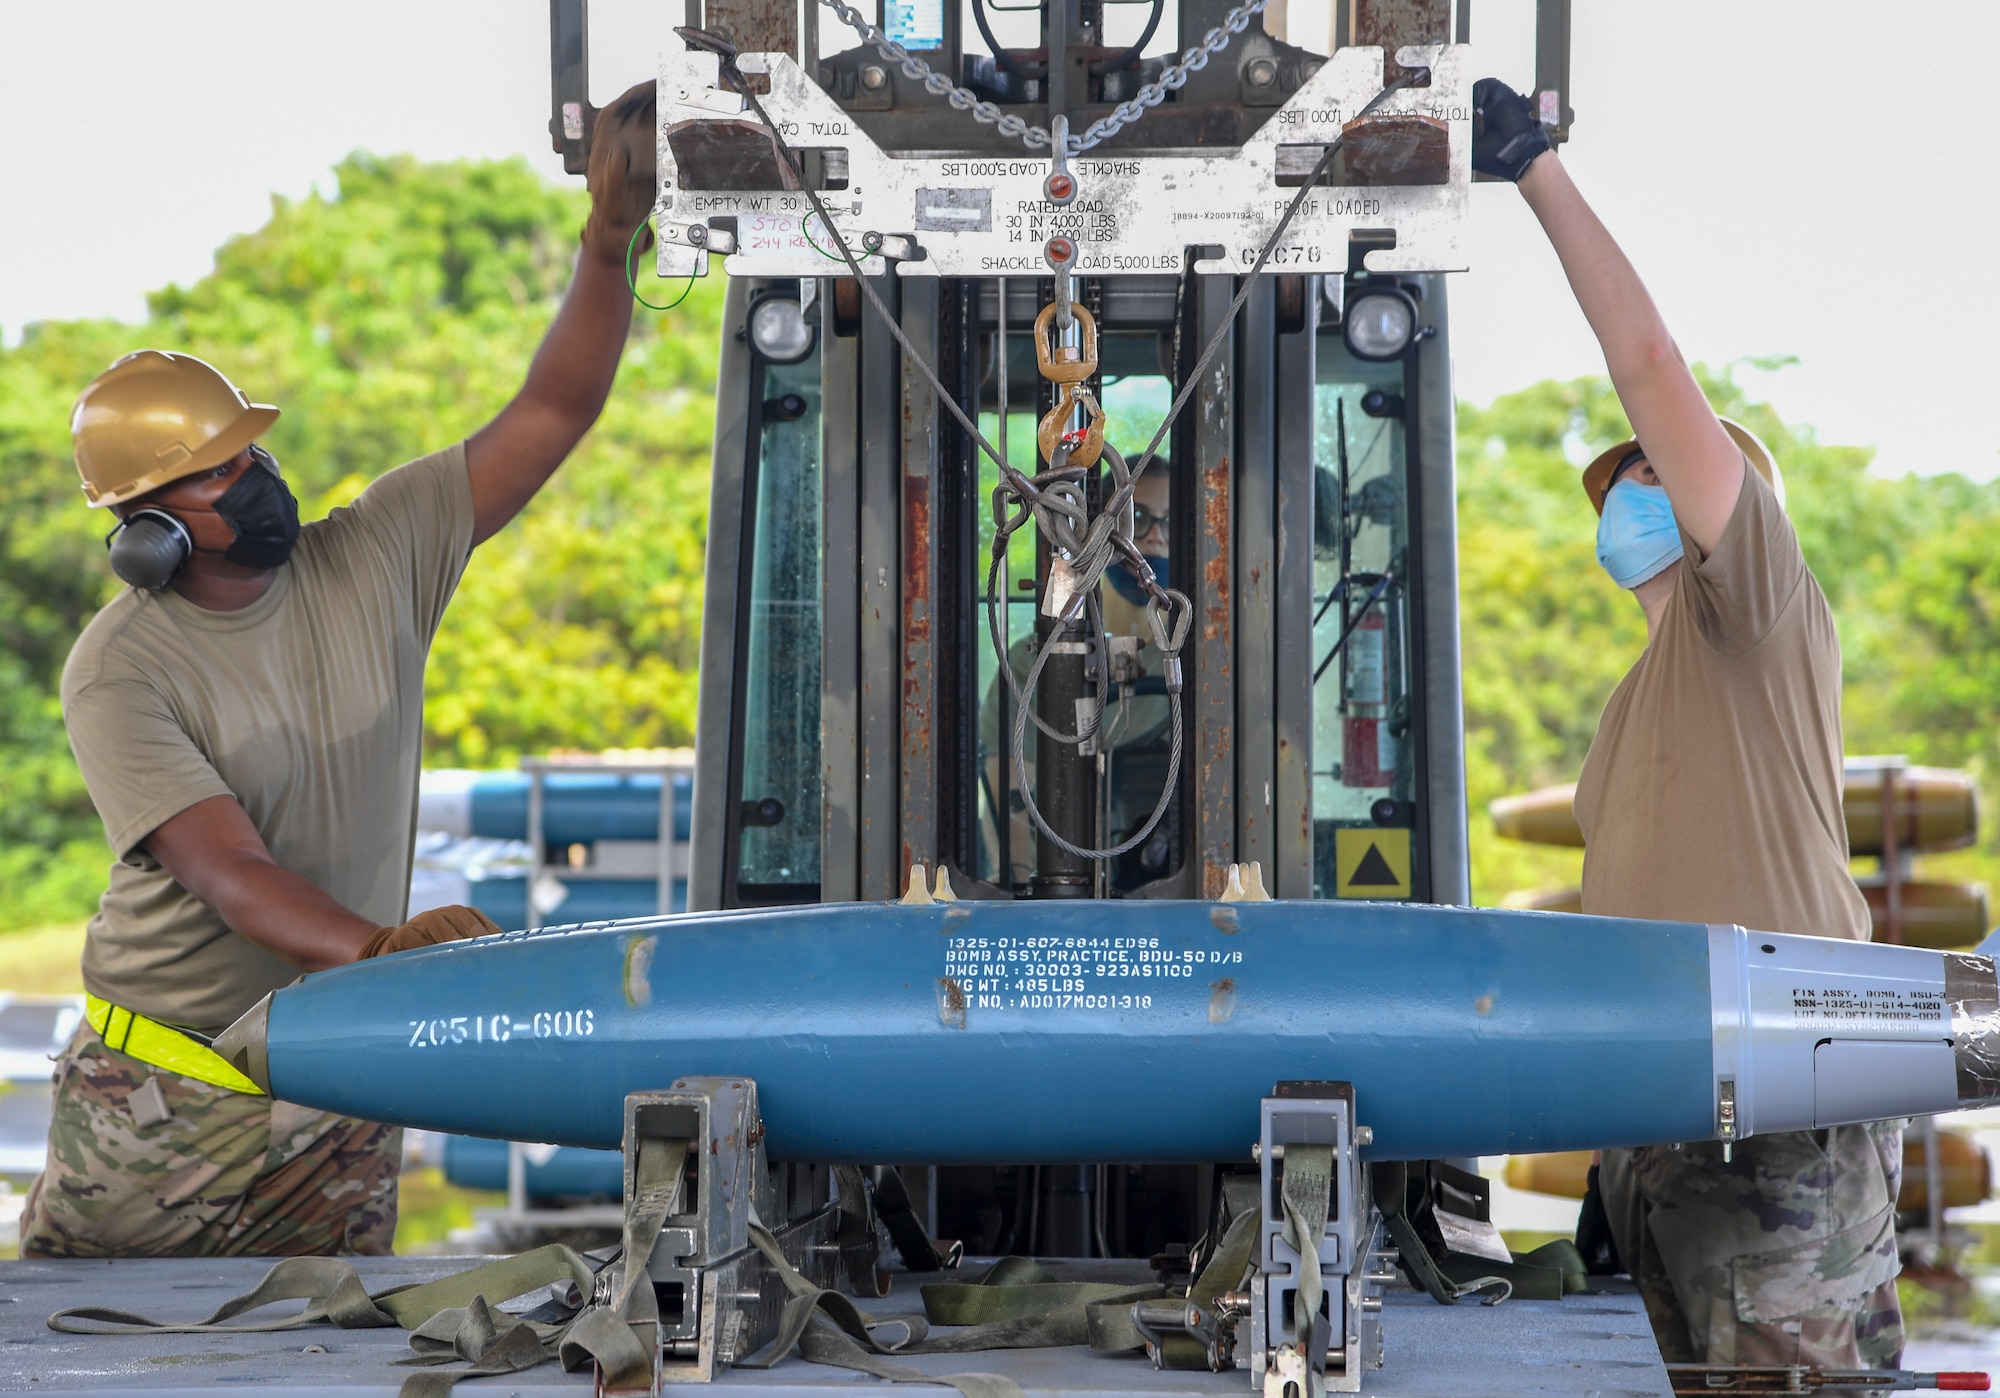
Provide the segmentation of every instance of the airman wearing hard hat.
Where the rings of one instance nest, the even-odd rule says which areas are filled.
[[[87,1015],[57,1067],[49,1157],[20,1222],[23,1257],[389,1252],[396,1218],[400,1131],[273,1101],[209,1046],[213,1034],[303,971],[500,930],[471,907],[408,914],[427,651],[472,549],[504,527],[551,475],[602,410],[629,328],[628,258],[654,199],[654,83],[645,82],[599,115],[588,180],[593,202],[572,284],[517,397],[471,438],[388,472],[328,518],[304,524],[278,462],[261,444],[280,409],[251,399],[215,367],[191,355],[143,349],[118,360],[81,392],[70,424],[86,502],[109,516],[108,564],[129,586],[92,619],[66,662],[61,691],[68,736],[116,858],[83,952]]]
[[[1631,591],[1647,617],[1648,646],[1606,703],[1574,800],[1586,845],[1582,896],[1584,913],[1744,926],[1755,930],[1867,940],[1871,917],[1850,875],[1842,804],[1841,659],[1832,615],[1783,509],[1782,478],[1755,434],[1714,414],[1632,266],[1574,186],[1526,100],[1491,78],[1476,84],[1474,168],[1515,181],[1547,233],[1600,346],[1635,437],[1602,453],[1583,473],[1583,487],[1599,515],[1597,557],[1616,585]],[[1894,1367],[1902,1346],[1893,1212],[1900,1176],[1900,1124],[1754,1136],[1729,1148],[1714,1140],[1604,1154],[1602,1195],[1619,1256],[1639,1286],[1668,1362]]]

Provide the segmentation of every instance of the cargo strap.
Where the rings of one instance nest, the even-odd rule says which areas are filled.
[[[549,1245],[426,1283],[368,1293],[351,1262],[333,1258],[291,1258],[277,1263],[254,1289],[225,1303],[202,1322],[164,1322],[107,1307],[75,1307],[50,1315],[49,1328],[71,1334],[197,1334],[274,1332],[327,1322],[341,1328],[405,1327],[414,1353],[396,1364],[434,1367],[470,1360],[470,1368],[412,1374],[401,1385],[401,1398],[444,1398],[460,1378],[505,1375],[557,1359],[569,1370],[596,1362],[608,1386],[651,1388],[653,1359],[659,1348],[657,1301],[645,1267],[678,1192],[686,1160],[686,1142],[641,1141],[632,1202],[626,1212],[624,1258],[610,1269],[605,1288],[590,1264],[566,1246]],[[567,1282],[590,1301],[579,1311],[548,1321],[496,1312],[490,1304]],[[307,1301],[304,1310],[276,1321],[237,1321],[237,1317],[286,1299]],[[998,1394],[977,1394],[967,1398],[1006,1398]]]
[[[1429,1162],[1378,1162],[1371,1167],[1374,1195],[1390,1238],[1411,1281],[1441,1304],[1453,1304],[1463,1297],[1477,1295],[1489,1306],[1513,1296],[1535,1300],[1556,1300],[1586,1288],[1588,1281],[1583,1258],[1571,1240],[1554,1240],[1508,1263],[1448,1249],[1429,1211]]]
[[[157,1068],[246,1095],[265,1096],[258,1085],[205,1044],[182,1031],[110,1003],[92,994],[86,997],[85,1018],[107,1047]]]
[[[903,1177],[897,1167],[885,1166],[876,1173],[873,1195],[876,1214],[896,1247],[907,1269],[913,1272],[928,1272],[955,1269],[964,1251],[961,1243],[953,1242],[941,1250],[915,1215]]]
[[[1299,1259],[1296,1288],[1293,1293],[1292,1335],[1304,1358],[1309,1398],[1318,1398],[1324,1391],[1324,1371],[1330,1339],[1329,1319],[1321,1313],[1324,1289],[1319,1250],[1325,1231],[1332,1187],[1334,1145],[1295,1142],[1287,1144],[1280,1190],[1284,1216],[1283,1242],[1294,1249]]]
[[[1131,1320],[1133,1303],[1171,1296],[1163,1285],[1118,1286],[1104,1283],[1065,1283],[1027,1258],[1004,1258],[971,1283],[932,1283],[921,1288],[927,1317],[934,1324],[971,1327],[945,1339],[962,1348],[1010,1348],[1087,1344],[1099,1352],[1120,1353],[1143,1349],[1146,1341]],[[1256,1236],[1256,1214],[1244,1211],[1233,1219],[1216,1250],[1185,1298],[1202,1308],[1212,1308],[1220,1294],[1237,1289],[1250,1269]],[[1164,1340],[1161,1368],[1208,1370],[1206,1349],[1190,1337],[1169,1335]]]
[[[895,1382],[944,1384],[971,1398],[1021,1398],[1014,1380],[984,1372],[934,1375],[894,1361],[893,1356],[971,1353],[1002,1349],[1089,1345],[1100,1352],[1131,1352],[1146,1344],[1130,1317],[1134,1303],[1168,1295],[1166,1287],[1156,1284],[1065,1283],[1025,1257],[1003,1258],[975,1281],[931,1284],[922,1288],[926,1316],[871,1317],[844,1294],[818,1287],[793,1268],[768,1230],[753,1222],[750,1237],[790,1293],[773,1343],[738,1367],[769,1369],[795,1350],[807,1361],[852,1369]],[[1191,1293],[1205,1304],[1238,1284],[1249,1269],[1256,1231],[1254,1213],[1239,1216]],[[1194,1340],[1170,1336],[1176,1360],[1165,1367],[1207,1369],[1205,1353]],[[932,1335],[930,1324],[960,1327],[948,1334]]]

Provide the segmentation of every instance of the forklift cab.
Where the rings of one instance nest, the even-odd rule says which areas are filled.
[[[1184,656],[1182,757],[1159,824],[1137,848],[1056,885],[1024,805],[1021,777],[1042,780],[1037,751],[1015,763],[1011,743],[1051,559],[1032,528],[1017,532],[993,568],[995,466],[975,450],[841,279],[737,278],[728,288],[712,487],[690,907],[721,908],[899,897],[914,865],[944,868],[960,897],[1215,897],[1231,863],[1258,862],[1274,897],[1466,902],[1465,810],[1457,649],[1452,400],[1444,277],[1370,274],[1263,277],[1138,490],[1154,572],[1189,595],[1196,615]],[[1031,324],[1051,293],[1043,278],[902,279],[877,287],[1004,454],[1032,472],[1036,424],[1055,399],[1037,372]],[[1229,276],[1085,278],[1078,300],[1095,312],[1107,439],[1135,463],[1237,287]],[[1114,573],[1099,585],[1102,632],[1083,667],[1111,666],[1114,635],[1140,640],[1130,698],[1106,705],[1072,824],[1095,846],[1131,835],[1159,801],[1172,762],[1169,694],[1131,589]]]

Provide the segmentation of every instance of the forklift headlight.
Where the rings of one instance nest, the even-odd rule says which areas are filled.
[[[1350,352],[1358,358],[1371,361],[1388,361],[1402,357],[1414,337],[1417,321],[1417,309],[1412,296],[1398,288],[1378,286],[1348,298],[1344,318],[1344,337]]]
[[[752,343],[758,353],[771,362],[782,364],[795,363],[805,358],[814,346],[814,328],[806,323],[800,302],[789,297],[775,296],[760,300],[750,313],[749,332]]]

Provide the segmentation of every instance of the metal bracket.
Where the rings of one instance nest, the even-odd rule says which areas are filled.
[[[1381,1366],[1380,1275],[1369,1268],[1379,1224],[1364,1182],[1358,1147],[1366,1137],[1355,1125],[1352,1085],[1338,1082],[1279,1083],[1275,1095],[1261,1100],[1258,1148],[1261,1202],[1256,1276],[1252,1281],[1248,1344],[1252,1388],[1268,1390],[1267,1374],[1281,1385],[1306,1377],[1324,1344],[1320,1370],[1326,1392],[1359,1392],[1363,1373]],[[1328,1144],[1334,1146],[1331,1197],[1318,1255],[1326,1300],[1321,1323],[1306,1337],[1294,1333],[1292,1295],[1299,1285],[1301,1254],[1284,1241],[1283,1162],[1287,1145]],[[1299,1398],[1316,1385],[1299,1383]]]
[[[741,53],[738,70],[769,85],[759,100],[795,152],[830,161],[819,193],[826,212],[850,242],[878,230],[882,254],[900,276],[1040,275],[1043,246],[1058,236],[1074,246],[1073,275],[1182,271],[1190,246],[1212,250],[1194,270],[1241,274],[1280,218],[1294,190],[1331,142],[1382,88],[1385,59],[1430,69],[1429,86],[1399,90],[1371,118],[1372,125],[1414,124],[1445,137],[1431,173],[1440,184],[1331,184],[1305,201],[1267,267],[1274,274],[1342,271],[1356,230],[1391,230],[1395,240],[1367,252],[1369,271],[1449,271],[1463,267],[1470,173],[1472,57],[1463,46],[1433,45],[1398,49],[1345,48],[1319,67],[1243,145],[1140,155],[1093,152],[1058,171],[1045,159],[969,159],[959,152],[897,153],[880,146],[809,72],[785,54]],[[830,236],[802,190],[790,187],[759,124],[730,112],[736,94],[723,91],[717,53],[683,50],[660,58],[659,206],[669,221],[726,215],[752,219],[727,269],[731,275],[844,277],[844,265],[829,260]],[[682,168],[667,130],[684,139],[683,122],[716,127],[711,168]],[[684,276],[696,268],[690,249],[660,242],[659,274]],[[1049,181],[1071,180],[1079,197],[1062,206]]]
[[[688,1077],[669,1090],[631,1093],[625,1098],[625,1196],[630,1199],[641,1140],[685,1141],[696,1185],[681,1196],[690,1211],[667,1218],[647,1267],[659,1304],[661,1350],[655,1361],[653,1393],[665,1382],[710,1382],[739,1360],[763,1347],[776,1333],[786,1290],[749,1236],[753,1218],[769,1228],[789,1263],[817,1286],[837,1285],[839,1208],[831,1200],[825,1167],[784,1167],[774,1171],[766,1159],[755,1081],[740,1077]]]
[[[1164,1339],[1170,1335],[1184,1335],[1202,1345],[1211,1372],[1227,1372],[1235,1367],[1235,1351],[1240,1325],[1251,1304],[1248,1293],[1224,1293],[1213,1306],[1206,1309],[1188,1300],[1139,1301],[1132,1306],[1131,1320],[1145,1342],[1146,1352],[1157,1370],[1165,1367]]]

